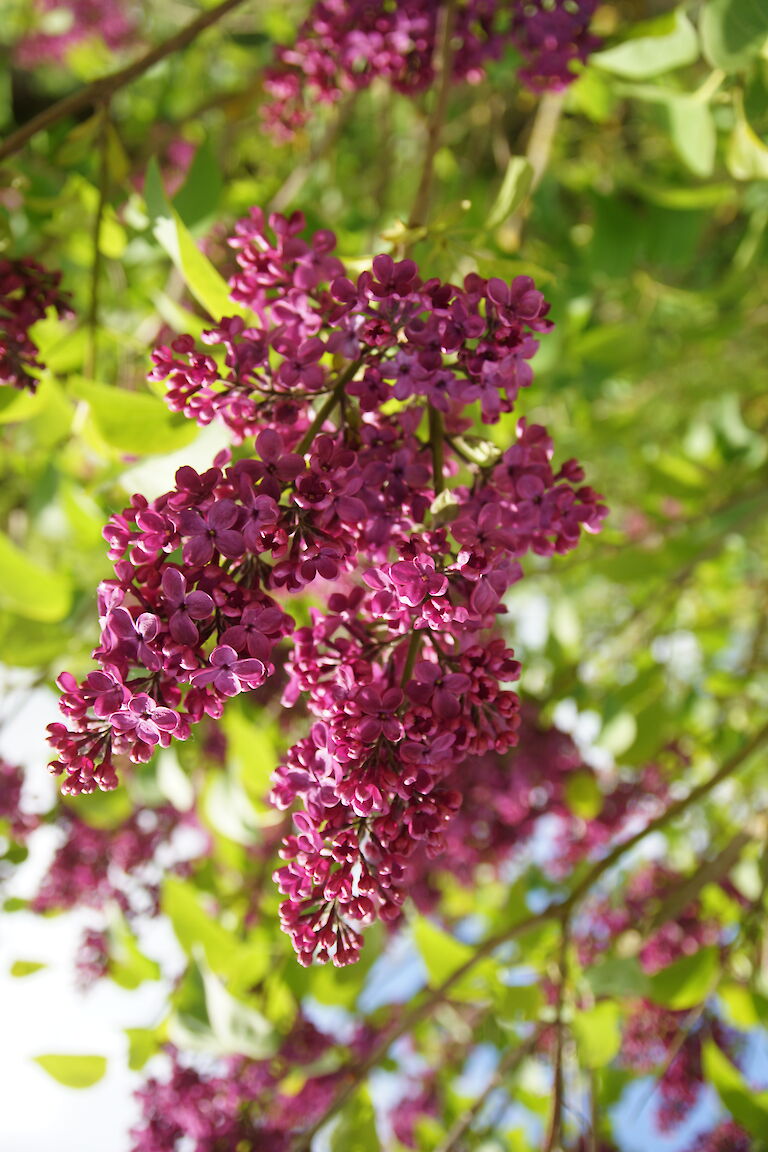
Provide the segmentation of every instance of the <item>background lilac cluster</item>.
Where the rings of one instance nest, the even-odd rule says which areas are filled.
[[[478,82],[488,62],[499,58],[511,46],[522,59],[518,76],[533,91],[564,88],[576,78],[572,65],[584,61],[600,44],[588,30],[598,0],[470,0],[451,9],[437,0],[403,0],[391,5],[375,0],[319,0],[301,26],[293,45],[277,48],[275,65],[266,72],[265,87],[268,99],[262,110],[267,126],[278,135],[290,136],[308,121],[317,102],[334,103],[345,93],[365,89],[378,78],[408,96],[426,90],[433,83],[435,46],[440,8],[450,11],[452,34],[451,70],[454,81]]]

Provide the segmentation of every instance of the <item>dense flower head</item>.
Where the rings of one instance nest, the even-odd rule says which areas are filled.
[[[275,65],[267,72],[265,87],[270,99],[263,112],[268,127],[279,135],[291,135],[307,121],[314,103],[335,103],[346,93],[368,88],[375,79],[384,80],[399,92],[410,96],[429,88],[435,77],[434,59],[441,5],[437,0],[399,0],[391,4],[378,0],[318,0],[298,31],[294,45],[277,47]],[[573,61],[583,62],[600,42],[587,31],[598,0],[515,0],[511,5],[494,0],[473,0],[456,6],[452,15],[450,64],[454,81],[479,82],[489,61],[500,57],[510,45],[523,57],[520,79],[533,90],[564,88],[574,79]]]
[[[730,1119],[722,1122],[712,1129],[699,1135],[691,1147],[689,1152],[750,1152],[753,1146],[753,1138],[735,1121]]]
[[[190,1148],[198,1152],[220,1152],[239,1149],[262,1149],[266,1152],[287,1152],[293,1145],[293,1138],[325,1112],[342,1082],[346,1071],[334,1068],[334,1041],[300,1013],[274,1055],[260,1061],[239,1056],[220,1061],[216,1070],[199,1068],[184,1062],[174,1047],[168,1050],[171,1066],[167,1078],[150,1077],[136,1094],[142,1113],[140,1122],[131,1132],[131,1152],[179,1152]],[[373,1037],[369,1030],[360,1027],[347,1046],[347,1052],[362,1058],[369,1048]],[[282,1089],[289,1072],[293,1080],[303,1071],[306,1077],[301,1088]],[[311,1071],[321,1060],[331,1071]]]
[[[69,313],[69,307],[66,296],[60,291],[61,273],[47,269],[32,259],[24,258],[13,260],[0,257],[0,384],[9,384],[21,389],[36,390],[39,372],[43,366],[38,357],[39,350],[30,335],[30,328],[45,316],[47,309],[54,308],[61,316]]]
[[[207,472],[180,467],[173,488],[150,502],[139,494],[104,530],[116,571],[99,587],[100,643],[93,654],[101,666],[78,683],[66,672],[59,678],[65,722],[49,729],[65,793],[116,787],[119,764],[146,761],[207,717],[217,719],[232,696],[264,690],[280,664],[287,669],[284,704],[304,703],[311,723],[274,775],[273,801],[282,810],[299,807],[275,877],[283,894],[282,919],[301,959],[348,963],[358,955],[361,924],[398,918],[405,894],[410,856],[418,850],[435,856],[462,801],[462,762],[488,754],[502,755],[517,743],[519,665],[497,630],[506,591],[523,576],[522,558],[571,551],[583,530],[597,531],[606,511],[573,459],[557,469],[547,430],[522,419],[509,426],[510,447],[498,450],[470,430],[511,414],[520,389],[529,385],[537,334],[549,331],[548,306],[528,276],[507,282],[469,274],[461,286],[421,278],[415,262],[381,254],[353,281],[334,252],[335,239],[327,230],[304,239],[302,216],[265,218],[257,208],[235,230],[238,270],[229,284],[238,312],[202,334],[202,348],[186,335],[154,353],[153,380],[166,380],[168,405],[202,424],[222,420],[239,450],[221,452]],[[308,623],[298,627],[285,602],[305,590],[314,596]]]
[[[23,843],[39,824],[39,817],[25,810],[22,800],[24,774],[21,767],[11,764],[0,757],[0,833],[6,826],[13,840]]]
[[[51,62],[64,62],[70,50],[86,40],[96,39],[113,52],[132,47],[139,41],[140,15],[137,4],[124,0],[34,0],[32,7],[37,20],[36,27],[24,36],[14,50],[20,68],[33,68]]]
[[[703,1046],[706,1040],[712,1040],[733,1058],[736,1047],[735,1036],[711,1012],[705,1011],[692,1020],[691,1013],[664,1008],[648,1000],[639,1000],[624,1023],[620,1063],[644,1075],[651,1072],[660,1074],[654,1112],[655,1127],[662,1132],[669,1132],[685,1122],[697,1102],[706,1080],[702,1060]]]
[[[124,821],[109,829],[90,826],[76,814],[64,809],[57,820],[62,839],[36,894],[30,902],[30,907],[38,913],[67,910],[77,906],[101,909],[112,902],[128,914],[155,914],[157,907],[160,883],[169,862],[158,863],[158,859],[183,817],[173,808],[167,805],[159,808],[137,807]],[[92,950],[89,945],[84,945],[84,954]]]
[[[681,907],[678,894],[688,878],[656,861],[642,865],[630,876],[620,899],[594,898],[587,909],[576,936],[580,962],[592,965],[618,937],[627,933],[629,939],[640,934],[637,958],[645,974],[653,975],[686,956],[691,956],[703,948],[718,948],[725,956],[730,938],[718,919],[706,916],[698,897],[683,900]],[[623,1026],[620,1062],[638,1073],[656,1072],[660,1075],[654,1114],[657,1129],[667,1132],[682,1123],[696,1103],[705,1080],[702,1062],[703,1043],[711,1039],[732,1057],[739,1052],[737,1034],[725,1027],[706,1003],[698,1013],[668,1008],[645,998],[636,1000]],[[720,883],[733,899],[739,895],[727,878]],[[642,932],[645,925],[651,925],[654,930]],[[666,906],[670,916],[660,916]]]

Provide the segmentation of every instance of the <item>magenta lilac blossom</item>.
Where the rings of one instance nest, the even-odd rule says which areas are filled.
[[[138,495],[104,529],[116,571],[98,590],[102,640],[93,654],[101,666],[78,684],[67,672],[61,678],[63,722],[49,729],[65,793],[116,787],[118,764],[142,763],[207,717],[218,718],[231,697],[263,688],[281,663],[288,669],[283,703],[308,710],[309,726],[275,773],[272,800],[279,809],[294,809],[295,831],[285,839],[276,878],[285,899],[280,913],[302,962],[355,960],[364,924],[397,918],[407,890],[410,858],[417,850],[437,855],[463,798],[461,766],[466,759],[504,753],[518,742],[518,664],[497,628],[505,594],[522,577],[525,554],[567,553],[584,531],[597,531],[606,510],[573,459],[556,468],[545,428],[520,420],[509,425],[509,446],[497,449],[473,431],[512,413],[519,390],[529,385],[537,335],[549,331],[548,306],[528,276],[508,282],[469,275],[460,286],[420,277],[416,263],[381,255],[353,282],[335,255],[333,234],[322,231],[305,241],[301,216],[266,220],[255,209],[233,238],[239,268],[230,283],[232,298],[249,315],[226,317],[202,335],[202,350],[186,335],[154,353],[153,380],[167,380],[167,403],[203,425],[217,419],[227,427],[239,453],[223,453],[205,473],[179,468],[174,488],[151,502]],[[307,590],[314,596],[309,622],[298,628],[288,609],[292,595]]]
[[[60,290],[61,272],[45,269],[39,262],[26,258],[15,260],[0,258],[0,384],[9,384],[20,389],[36,390],[43,365],[39,359],[39,350],[29,332],[35,323],[44,318],[48,309],[55,309],[59,315],[69,314],[70,310],[67,298]]]
[[[132,0],[35,0],[31,6],[39,24],[16,45],[15,54],[20,68],[34,68],[51,62],[64,63],[69,51],[85,41],[95,39],[113,51],[125,50],[139,43],[140,14],[139,5]]]
[[[269,98],[264,110],[266,126],[278,136],[290,136],[307,122],[316,103],[336,103],[344,94],[368,88],[374,80],[383,80],[400,93],[411,96],[428,88],[434,81],[434,58],[441,5],[438,0],[399,0],[392,4],[377,0],[318,0],[299,29],[294,45],[277,47],[274,66],[266,73],[265,88]],[[453,9],[451,66],[454,82],[477,82],[483,78],[486,66],[511,47],[523,58],[519,79],[534,91],[564,88],[575,79],[574,62],[584,62],[600,43],[588,30],[598,0],[515,0],[511,3],[494,0],[470,0]]]

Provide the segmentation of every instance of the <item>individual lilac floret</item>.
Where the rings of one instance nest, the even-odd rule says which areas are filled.
[[[233,696],[249,688],[255,688],[266,679],[267,669],[260,659],[238,659],[238,655],[234,648],[224,644],[215,648],[210,657],[210,667],[193,673],[190,680],[197,688],[210,684],[219,695],[228,697]]]

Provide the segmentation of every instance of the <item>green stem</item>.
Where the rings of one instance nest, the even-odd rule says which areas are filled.
[[[444,490],[444,425],[442,413],[431,404],[428,406],[429,434],[432,458],[433,484],[435,498]]]
[[[509,226],[511,237],[519,245],[523,224],[531,203],[532,197],[540,183],[548,165],[556,133],[564,106],[565,92],[548,91],[542,95],[535,114],[525,155],[531,166],[532,174],[530,187],[524,200],[510,219]]]
[[[452,38],[455,16],[455,0],[448,0],[439,7],[434,62],[436,96],[428,119],[423,163],[417,192],[407,224],[408,230],[414,230],[425,225],[428,216],[434,175],[434,161],[439,146],[441,133],[447,110],[448,101],[452,84],[452,73],[453,55]],[[403,247],[403,255],[407,254],[408,244]]]
[[[302,455],[307,451],[329,415],[341,400],[346,386],[354,376],[360,365],[361,361],[355,361],[344,371],[314,417],[312,423],[303,436],[296,449],[297,454]]]
[[[436,1152],[456,1152],[464,1146],[462,1142],[474,1121],[493,1092],[503,1084],[505,1078],[513,1073],[534,1050],[545,1028],[539,1027],[521,1045],[509,1049],[501,1059],[495,1073],[482,1093],[473,1103],[457,1120],[444,1140]]]
[[[411,677],[417,656],[421,646],[422,636],[422,632],[414,630],[411,634],[406,659],[401,678],[401,688],[405,687]]]
[[[203,32],[246,2],[246,0],[225,0],[215,7],[202,13],[185,27],[132,63],[106,76],[96,80],[48,107],[10,135],[0,147],[0,162],[14,154],[38,133],[50,127],[66,117],[75,115],[84,109],[109,99],[118,91],[142,75],[157,63],[190,44]]]
[[[97,367],[97,349],[99,318],[100,285],[103,262],[101,243],[102,224],[107,201],[109,182],[109,101],[105,100],[99,111],[100,118],[98,140],[99,156],[98,199],[92,227],[92,260],[89,304],[87,317],[88,343],[85,365],[86,376],[91,379],[95,379]]]
[[[554,1065],[553,1100],[549,1126],[543,1152],[553,1152],[561,1146],[562,1139],[564,1092],[564,1078],[563,1065],[565,1030],[563,1020],[563,1013],[568,977],[568,952],[570,933],[569,911],[567,909],[562,916],[558,967],[559,973],[555,1009],[555,1027],[556,1031]]]

